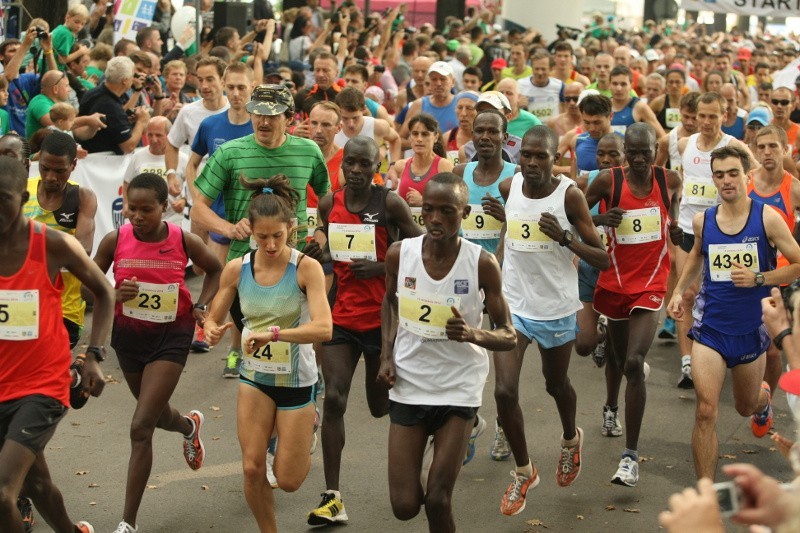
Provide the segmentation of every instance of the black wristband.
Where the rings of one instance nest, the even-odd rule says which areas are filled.
[[[153,100],[158,101],[166,98],[168,97],[161,95],[163,96],[155,96],[154,95]]]
[[[105,349],[102,347],[90,346],[85,350],[86,354],[92,353],[94,357],[97,362],[101,362],[105,360]]]
[[[773,342],[774,344],[779,350],[783,350],[782,344],[785,337],[791,335],[793,331],[791,327],[790,327],[783,330],[774,337]]]

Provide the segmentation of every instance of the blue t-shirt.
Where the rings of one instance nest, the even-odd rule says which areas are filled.
[[[504,204],[506,204],[499,190],[499,184],[507,178],[514,176],[516,169],[516,163],[504,161],[503,168],[495,182],[487,186],[482,186],[475,183],[474,178],[474,172],[479,162],[471,162],[466,164],[463,174],[463,178],[469,189],[469,204],[478,205],[482,205],[482,198],[488,194]],[[493,254],[496,252],[499,242],[499,238],[474,238],[468,240],[479,245],[488,252]],[[488,214],[484,216],[492,216]]]
[[[366,106],[370,113],[373,118],[377,118],[377,114],[380,106],[380,104],[370,98],[365,98],[365,102]]]
[[[8,91],[9,95],[6,107],[10,117],[10,128],[24,137],[26,126],[26,117],[29,103],[34,97],[40,93],[41,86],[40,77],[34,73],[25,73],[9,83]]]

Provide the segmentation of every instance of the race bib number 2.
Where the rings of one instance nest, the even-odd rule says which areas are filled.
[[[2,290],[0,294],[0,340],[28,340],[39,339],[39,290]]]
[[[400,326],[414,334],[431,339],[446,339],[446,323],[453,315],[451,306],[459,307],[461,297],[432,295],[423,293],[402,287],[399,292],[399,318]]]
[[[179,284],[156,284],[139,282],[139,292],[136,297],[123,303],[123,315],[145,321],[157,323],[164,323],[173,322],[177,315]]]
[[[713,244],[709,245],[708,256],[710,279],[713,281],[732,281],[731,272],[735,268],[734,263],[737,263],[754,272],[760,272],[760,267],[758,255],[758,248],[756,243],[738,243],[734,244]]]

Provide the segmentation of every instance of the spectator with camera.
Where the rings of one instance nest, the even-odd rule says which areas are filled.
[[[26,128],[26,119],[29,103],[41,90],[41,80],[39,74],[33,72],[20,74],[20,70],[24,59],[37,37],[38,32],[36,27],[31,26],[27,31],[22,42],[18,44],[13,43],[5,47],[4,58],[10,53],[11,49],[15,49],[13,54],[5,65],[4,77],[9,81],[9,97],[6,109],[10,116],[10,129],[24,136]],[[40,40],[40,45],[44,51],[44,55],[48,71],[57,69],[49,36],[44,34]]]
[[[134,80],[130,90],[127,94],[129,98],[125,105],[125,110],[132,110],[140,106],[148,106],[151,110],[151,115],[156,116],[164,115],[165,102],[166,98],[164,94],[160,80],[153,73],[153,61],[148,53],[141,51],[137,51],[129,56],[134,64]]]

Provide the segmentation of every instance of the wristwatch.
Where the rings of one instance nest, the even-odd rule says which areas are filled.
[[[569,246],[573,241],[574,237],[573,233],[569,230],[564,230],[564,233],[560,241],[559,240],[559,245],[563,247]]]
[[[206,304],[201,303],[197,303],[193,305],[193,309],[198,309],[204,312],[208,310],[208,305]]]
[[[761,287],[764,285],[765,281],[764,275],[760,272],[759,272],[755,274],[754,282],[756,287]]]
[[[92,353],[94,355],[96,362],[101,362],[105,360],[106,356],[106,352],[105,347],[101,346],[89,346],[86,350],[86,354]]]

